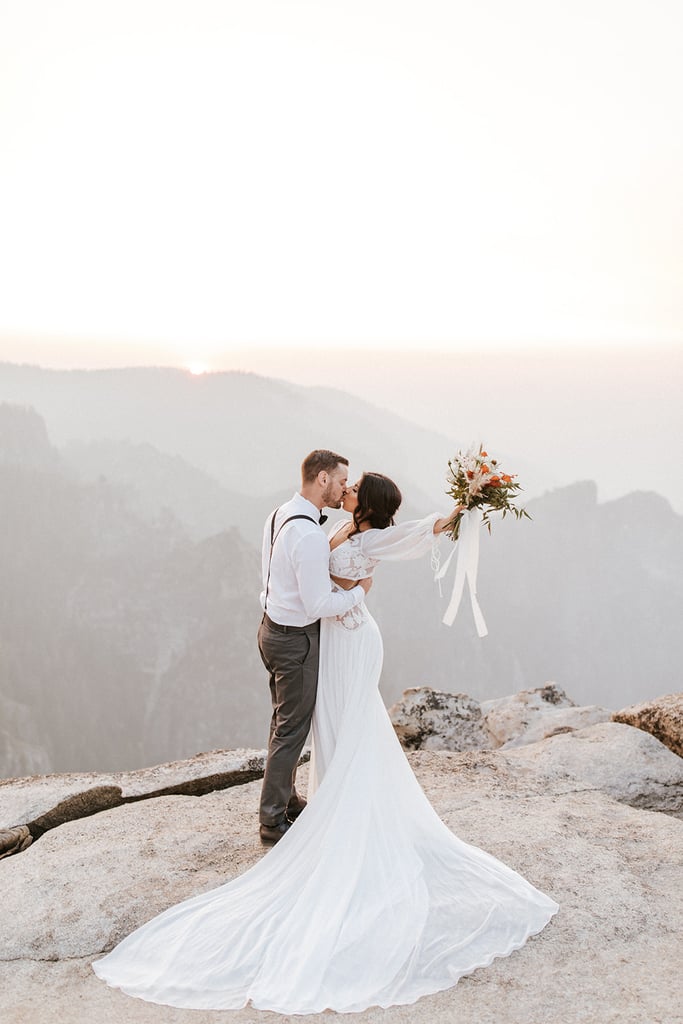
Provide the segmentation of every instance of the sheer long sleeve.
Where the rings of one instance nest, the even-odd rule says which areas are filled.
[[[383,529],[371,529],[357,534],[361,554],[379,560],[408,560],[417,558],[430,551],[439,538],[433,531],[435,522],[442,517],[440,513],[433,513],[420,520],[410,521]]]

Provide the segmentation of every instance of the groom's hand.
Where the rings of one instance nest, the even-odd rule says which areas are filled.
[[[359,585],[363,588],[366,594],[366,596],[372,586],[373,581],[371,577],[367,577],[358,581]]]

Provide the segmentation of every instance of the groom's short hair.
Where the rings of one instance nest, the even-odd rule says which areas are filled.
[[[302,482],[307,483],[313,482],[321,471],[325,471],[329,473],[333,472],[339,464],[349,465],[348,459],[332,451],[323,449],[316,449],[307,455],[302,464],[301,468]]]

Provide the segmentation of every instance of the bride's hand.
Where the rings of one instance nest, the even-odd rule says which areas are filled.
[[[439,534],[451,527],[459,515],[460,515],[466,510],[467,506],[459,503],[455,508],[451,514],[447,517],[436,520],[433,529],[434,534]]]

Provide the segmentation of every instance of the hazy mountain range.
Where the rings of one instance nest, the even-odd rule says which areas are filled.
[[[52,442],[59,447],[70,441],[126,440],[135,444],[147,443],[169,455],[177,455],[239,495],[268,496],[284,489],[289,494],[298,483],[298,468],[305,453],[321,446],[340,452],[351,460],[354,472],[375,469],[409,482],[415,496],[424,491],[430,502],[443,499],[445,469],[454,442],[340,390],[304,387],[251,374],[233,372],[195,376],[181,370],[149,368],[79,371],[57,371],[0,362],[0,400],[35,407],[46,420]]]
[[[351,455],[365,443],[375,468],[394,466],[405,495],[403,520],[432,510],[446,463],[433,453],[444,441],[349,396],[333,393],[341,422],[318,422],[321,392],[246,375],[219,375],[199,401],[194,381],[165,370],[46,374],[21,368],[14,376],[13,403],[0,405],[0,775],[133,767],[217,747],[265,744],[269,714],[266,677],[254,644],[259,614],[259,540],[266,513],[296,488],[299,458],[318,443],[333,445]],[[555,679],[579,702],[617,706],[679,688],[677,670],[683,651],[679,622],[683,583],[683,519],[658,495],[638,493],[599,506],[595,484],[587,482],[547,494],[528,505],[534,521],[497,523],[492,536],[482,535],[479,594],[491,635],[478,639],[466,603],[451,630],[439,622],[446,602],[433,583],[428,560],[381,566],[369,603],[383,630],[386,652],[382,691],[390,702],[407,686],[426,684],[487,698]],[[180,450],[173,447],[176,411],[186,436]],[[31,394],[17,394],[20,379],[29,381]],[[50,416],[60,423],[57,443]]]

